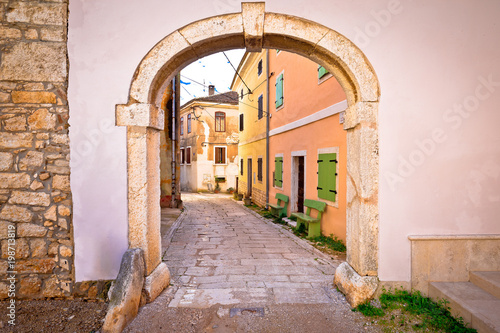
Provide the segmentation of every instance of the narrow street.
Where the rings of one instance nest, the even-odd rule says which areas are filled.
[[[333,285],[334,270],[340,262],[331,259],[281,227],[268,221],[224,195],[185,193],[183,197],[185,210],[173,226],[171,232],[164,235],[164,259],[171,272],[171,286],[160,295],[154,302],[143,307],[126,332],[162,331],[167,332],[290,332],[297,331],[320,332],[379,332],[381,328],[373,327],[361,314],[352,312],[349,305]]]

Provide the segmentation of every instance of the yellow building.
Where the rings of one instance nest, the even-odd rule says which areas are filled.
[[[238,191],[246,196],[251,196],[253,202],[261,206],[265,206],[266,202],[267,170],[268,170],[266,153],[266,129],[268,125],[268,116],[267,118],[268,103],[267,58],[268,50],[258,53],[252,53],[246,52],[242,59],[238,68],[239,76],[235,75],[231,86],[231,90],[236,91],[239,96],[239,151],[240,161],[239,166]]]

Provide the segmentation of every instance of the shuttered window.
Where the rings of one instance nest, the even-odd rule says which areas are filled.
[[[258,166],[257,179],[258,181],[262,181],[263,177],[263,160],[262,158],[258,158],[257,162]]]
[[[180,135],[183,135],[184,133],[184,119],[182,116],[180,119]]]
[[[218,132],[225,132],[225,113],[223,112],[215,112],[215,131]]]
[[[283,98],[284,100],[283,91],[283,79],[284,81],[283,73],[277,77],[275,86],[276,88],[276,94],[275,107],[277,108],[283,105]]]
[[[263,64],[262,59],[261,59],[258,64],[258,68],[257,69],[259,77],[262,73],[263,69]]]
[[[258,98],[258,119],[261,119],[263,116],[263,95],[260,95]]]
[[[283,187],[283,157],[275,157],[275,162],[274,181],[274,186],[277,187]]]
[[[320,79],[325,76],[325,75],[329,73],[327,69],[320,65],[318,65],[318,79]]]
[[[188,114],[187,117],[187,133],[191,133],[191,114]]]
[[[318,184],[317,188],[318,192],[318,198],[324,199],[330,201],[335,202],[337,193],[336,190],[337,166],[337,153],[327,153],[325,154],[319,154],[317,164],[318,162]]]
[[[226,148],[224,147],[215,147],[215,164],[226,164]]]
[[[244,169],[244,159],[241,159],[240,162],[240,175],[243,175]]]
[[[244,129],[244,115],[243,113],[239,115],[239,131],[243,131]]]
[[[191,147],[187,147],[186,149],[186,153],[185,160],[186,164],[191,164]]]
[[[185,150],[186,149],[182,148],[180,150],[180,164],[184,164],[185,162]]]

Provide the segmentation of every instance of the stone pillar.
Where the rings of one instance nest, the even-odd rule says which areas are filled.
[[[152,301],[169,284],[169,273],[165,264],[161,262],[161,246],[160,225],[161,221],[160,202],[160,160],[159,156],[160,138],[160,133],[164,125],[164,116],[162,110],[152,105],[146,104],[134,104],[130,105],[118,105],[116,111],[117,126],[127,126],[128,174],[128,208],[129,230],[129,248],[139,248],[143,250],[144,254],[146,280],[145,289],[148,301]]]

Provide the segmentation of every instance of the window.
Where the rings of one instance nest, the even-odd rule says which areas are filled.
[[[324,199],[332,202],[336,202],[337,188],[336,190],[337,166],[337,153],[326,153],[324,154],[318,154],[318,184],[317,188],[318,194],[318,198]]]
[[[180,164],[184,164],[185,162],[185,150],[184,148],[180,148]]]
[[[226,164],[226,147],[214,147],[215,151],[214,153],[215,157],[215,164]]]
[[[191,114],[188,114],[187,117],[187,133],[191,133]]]
[[[191,164],[191,147],[187,147],[186,149],[185,158],[185,163],[187,164]]]
[[[225,113],[223,112],[216,112],[215,115],[215,131],[218,132],[225,132]]]
[[[276,85],[275,83],[276,90],[276,94],[275,107],[278,108],[282,106],[284,97],[283,96],[283,73],[281,73],[276,79]]]
[[[240,175],[243,175],[244,169],[243,170],[244,166],[244,159],[241,159],[240,162]]]
[[[182,116],[180,119],[180,135],[183,135],[184,133],[184,119]]]
[[[258,64],[257,70],[259,77],[262,73],[263,69],[263,63],[262,59],[261,59]]]
[[[244,129],[244,114],[240,114],[239,117],[239,131],[243,131]]]
[[[283,182],[283,157],[275,157],[275,162],[274,181],[274,186],[276,187],[280,187],[281,189]]]
[[[261,119],[263,116],[263,95],[260,95],[258,98],[258,119]]]
[[[327,69],[320,65],[318,65],[318,79],[321,79],[322,78],[329,73]]]
[[[257,177],[258,181],[262,181],[263,177],[263,160],[262,158],[258,158],[257,163],[257,170],[258,168]]]

